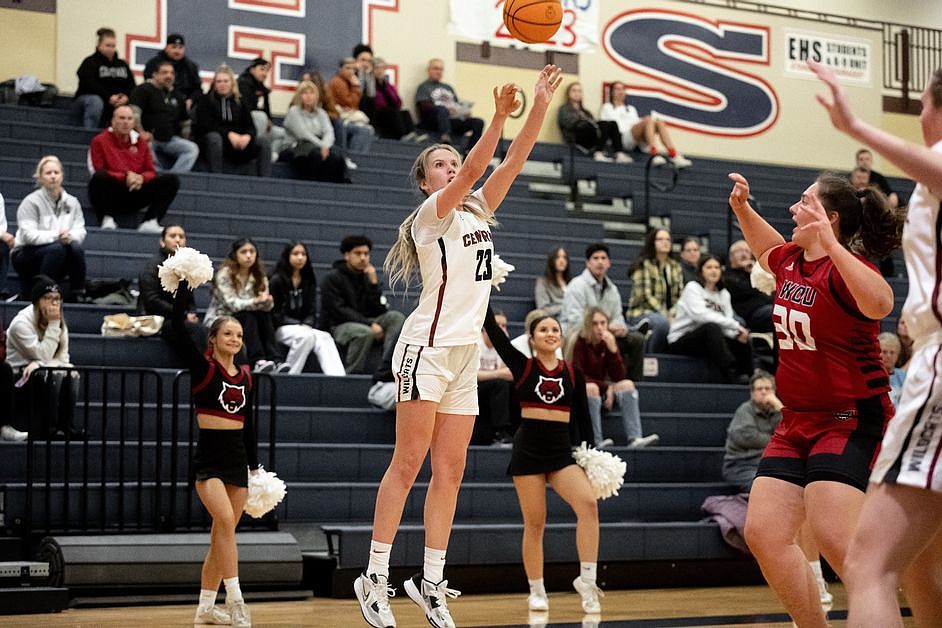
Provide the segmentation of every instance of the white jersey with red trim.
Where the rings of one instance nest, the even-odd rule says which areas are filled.
[[[418,305],[405,321],[400,336],[400,341],[408,344],[434,347],[476,344],[480,335],[490,294],[494,252],[489,225],[469,212],[458,209],[451,211],[442,219],[437,218],[437,200],[440,194],[436,192],[427,198],[419,209],[412,227],[412,234],[417,250],[422,286]],[[463,206],[472,205],[491,212],[480,188],[471,194],[463,201]]]
[[[931,191],[924,184],[918,183],[909,202],[903,236],[903,247],[909,282],[909,289],[902,313],[909,334],[918,346],[927,343],[942,344],[942,273],[942,215],[940,209],[942,190]],[[932,147],[933,152],[942,153],[942,140]]]

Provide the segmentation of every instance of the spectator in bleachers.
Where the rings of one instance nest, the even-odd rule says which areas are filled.
[[[672,140],[667,124],[656,115],[640,116],[634,106],[627,104],[627,92],[625,84],[620,81],[614,81],[608,89],[609,100],[602,105],[599,117],[601,121],[613,121],[617,123],[624,150],[631,150],[636,147],[655,157],[651,165],[662,165],[666,161],[659,153],[657,146],[657,138],[659,137],[672,161],[679,168],[689,167],[693,163],[678,152]]]
[[[372,64],[375,89],[373,108],[370,120],[379,137],[393,139],[409,141],[423,141],[428,137],[424,134],[420,136],[416,134],[414,122],[410,113],[402,108],[402,102],[399,93],[386,74],[387,64],[383,58],[375,57]]]
[[[144,79],[150,79],[161,61],[170,61],[173,65],[175,73],[174,87],[183,96],[187,113],[196,104],[203,93],[201,80],[198,67],[192,60],[185,56],[185,40],[181,34],[174,33],[167,36],[165,47],[147,62],[144,69]]]
[[[130,97],[130,103],[138,121],[137,130],[150,146],[155,167],[160,171],[182,173],[191,171],[199,156],[199,147],[193,142],[182,137],[183,122],[188,120],[183,97],[174,89],[174,73],[173,64],[169,61],[161,61],[150,78],[135,88]]]
[[[284,120],[284,125],[292,145],[286,152],[294,168],[302,177],[313,180],[340,183],[348,181],[345,161],[340,150],[335,143],[335,129],[327,113],[321,105],[319,88],[313,81],[302,81],[296,90]]]
[[[15,315],[7,331],[6,344],[7,360],[16,378],[25,383],[16,389],[17,405],[25,409],[35,402],[39,405],[33,408],[33,414],[41,423],[31,427],[53,438],[83,438],[84,431],[73,426],[72,419],[76,401],[77,375],[59,371],[32,375],[39,367],[71,367],[68,328],[63,314],[62,297],[58,286],[50,277],[38,276],[30,292],[30,303]]]
[[[441,142],[456,145],[460,143],[461,136],[470,133],[467,144],[463,149],[465,153],[471,150],[480,138],[484,128],[484,120],[471,116],[472,103],[460,100],[454,88],[449,84],[442,81],[444,70],[444,61],[438,58],[434,58],[429,61],[427,68],[427,79],[418,86],[415,97],[415,101],[420,121],[417,126],[438,136]]]
[[[8,224],[5,212],[5,203],[2,194],[0,194],[0,300],[5,300],[11,296],[7,286],[10,262],[10,257],[11,251],[15,246],[16,240],[13,234],[7,231]]]
[[[376,270],[369,260],[373,242],[364,235],[352,235],[344,238],[340,244],[343,259],[335,261],[332,270],[326,275],[321,290],[323,324],[322,328],[330,331],[338,345],[346,346],[345,368],[347,373],[363,373],[369,352],[374,343],[383,342],[383,354],[388,356],[398,336],[405,318],[400,311],[389,309],[385,303]]]
[[[658,434],[643,436],[637,390],[633,381],[627,378],[616,340],[609,328],[609,318],[599,306],[593,306],[588,309],[573,350],[572,365],[581,370],[585,378],[589,413],[597,448],[612,446],[613,440],[605,437],[602,430],[602,409],[611,410],[617,406],[621,412],[622,425],[627,437],[627,447],[640,448],[659,442]]]
[[[891,389],[889,393],[891,401],[895,409],[898,406],[906,376],[906,371],[898,367],[902,345],[899,338],[894,332],[883,332],[878,335],[883,365],[889,376],[889,381]]]
[[[362,94],[362,87],[357,76],[357,65],[353,58],[347,57],[341,61],[338,71],[329,82],[327,88],[338,111],[343,131],[338,138],[338,142],[345,153],[350,151],[358,153],[365,153],[369,151],[375,133],[367,115],[358,108]],[[348,163],[348,168],[355,169]]]
[[[689,282],[683,289],[668,336],[668,349],[672,353],[706,357],[718,371],[724,382],[745,384],[749,382],[753,370],[749,331],[736,320],[728,292],[723,285],[720,261],[716,256],[708,255],[701,260],[698,281]]]
[[[567,352],[571,350],[577,333],[581,330],[586,311],[590,306],[599,306],[609,318],[609,329],[615,337],[622,355],[629,378],[635,381],[639,381],[643,373],[643,356],[645,336],[639,332],[629,330],[623,315],[622,297],[616,285],[607,275],[611,263],[608,246],[600,242],[588,245],[585,254],[585,270],[569,282],[564,292],[564,296],[559,320],[563,330]]]
[[[248,238],[240,238],[232,243],[230,250],[214,277],[212,289],[212,296],[204,318],[204,325],[210,327],[215,319],[224,316],[232,316],[242,324],[244,345],[248,363],[255,372],[268,372],[279,368],[274,359],[274,330],[271,313],[274,304],[264,267],[254,242]]]
[[[765,333],[773,331],[772,319],[773,297],[752,286],[751,274],[756,262],[746,240],[739,240],[730,245],[728,253],[728,262],[723,274],[723,282],[730,295],[732,307],[736,314],[743,319],[745,327],[755,332]]]
[[[893,191],[888,181],[883,175],[878,172],[873,170],[873,156],[871,151],[866,148],[860,148],[855,155],[855,169],[861,168],[869,172],[868,184],[876,186],[887,198],[892,207],[899,207],[900,201],[898,194]]]
[[[665,229],[653,229],[648,232],[638,258],[629,270],[632,286],[627,314],[629,325],[636,325],[647,319],[651,331],[647,346],[649,351],[661,353],[667,350],[667,336],[684,284],[683,270],[681,264],[672,257],[672,241],[670,232]]]
[[[97,32],[97,44],[95,53],[85,58],[77,70],[77,75],[79,80],[72,107],[73,113],[81,124],[87,129],[100,129],[110,119],[114,108],[126,104],[135,84],[134,77],[127,63],[116,54],[116,34],[111,28],[100,28]]]
[[[271,175],[271,144],[266,136],[256,136],[256,128],[251,115],[249,106],[241,96],[235,75],[227,65],[223,64],[217,68],[210,91],[202,96],[197,104],[193,132],[211,172],[222,172],[224,159],[234,164],[245,164],[255,160],[257,176],[266,177]]]
[[[475,433],[487,432],[486,443],[496,445],[508,445],[513,442],[510,409],[513,385],[513,375],[501,359],[487,330],[482,330],[478,343],[480,361],[477,373],[477,391],[479,410],[475,426]],[[504,335],[507,336],[507,317],[501,312],[495,309],[494,316],[497,325]],[[480,441],[473,444],[485,444]]]
[[[262,57],[257,57],[251,61],[249,65],[239,76],[237,80],[239,90],[255,125],[257,137],[267,137],[269,142],[273,161],[277,160],[278,155],[286,146],[288,141],[285,129],[273,123],[269,100],[270,90],[265,83],[271,69],[271,64]]]
[[[33,176],[39,188],[23,198],[17,210],[17,226],[16,243],[11,255],[13,264],[19,276],[23,296],[30,294],[34,278],[41,274],[59,282],[69,278],[68,300],[73,301],[84,300],[86,272],[86,260],[82,244],[86,236],[85,222],[82,208],[78,200],[63,189],[63,169],[59,158],[49,155],[40,159]]]
[[[313,350],[324,375],[343,376],[345,371],[335,343],[330,334],[317,328],[317,289],[316,278],[306,245],[298,241],[291,241],[283,250],[276,264],[270,280],[270,289],[273,300],[272,318],[275,329],[275,341],[287,346],[289,350],[281,370],[295,375],[302,372],[309,355]]]
[[[725,481],[735,485],[742,492],[746,493],[750,492],[762,454],[782,416],[781,410],[783,405],[775,393],[774,377],[767,373],[758,370],[750,379],[751,397],[737,408],[727,430],[722,476]]]
[[[361,96],[357,108],[363,112],[371,121],[374,116],[376,104],[376,78],[374,74],[374,54],[370,45],[363,43],[359,43],[353,48],[352,57],[356,65],[356,77],[361,88]]]
[[[147,140],[134,131],[135,119],[132,107],[124,105],[115,109],[111,126],[94,137],[89,148],[89,162],[93,173],[88,184],[88,195],[102,230],[118,228],[114,216],[120,213],[135,212],[143,207],[148,208],[137,230],[147,233],[160,233],[163,227],[158,223],[165,215],[179,188],[179,178],[170,172],[157,174]]]
[[[13,400],[14,382],[13,369],[6,360],[6,333],[0,320],[0,418],[0,440],[18,442],[28,439],[28,432],[20,431],[13,425],[15,417]]]
[[[168,224],[163,228],[159,241],[159,252],[148,261],[139,276],[139,293],[137,305],[138,315],[158,315],[164,317],[161,334],[165,341],[177,352],[183,346],[174,333],[173,317],[174,297],[163,289],[158,274],[158,266],[175,253],[177,248],[187,246],[186,233],[183,226],[178,224]],[[193,345],[202,350],[207,347],[207,331],[200,323],[192,290],[181,290],[182,294],[178,298],[183,300],[183,307],[186,313],[183,323],[186,333],[192,340]]]
[[[615,122],[608,120],[596,121],[588,110],[583,105],[583,89],[580,83],[574,82],[568,86],[565,92],[565,103],[558,109],[557,122],[564,140],[568,144],[575,144],[592,153],[594,160],[602,162],[611,162],[612,158],[606,155],[606,147],[610,144],[617,163],[629,163],[633,160],[623,151],[621,135]]]
[[[534,296],[536,308],[542,311],[548,316],[558,317],[561,312],[565,289],[571,278],[568,252],[562,247],[556,247],[548,254],[543,275],[536,278],[534,289]]]
[[[854,188],[858,190],[863,190],[871,185],[870,178],[870,171],[861,166],[857,166],[850,172],[849,179]]]
[[[701,248],[699,239],[692,236],[686,236],[682,242],[680,256],[680,261],[683,269],[684,277],[684,285],[690,281],[696,280],[697,270],[701,256]]]

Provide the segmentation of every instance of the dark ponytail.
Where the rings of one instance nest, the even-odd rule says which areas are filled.
[[[818,189],[817,193],[826,211],[836,211],[839,215],[840,241],[850,249],[867,257],[878,259],[884,259],[900,246],[903,220],[901,214],[891,207],[883,193],[872,187],[857,191],[844,176],[826,172],[817,179]]]

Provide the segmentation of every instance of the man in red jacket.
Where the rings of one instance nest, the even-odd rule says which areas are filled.
[[[137,230],[148,233],[161,233],[162,227],[159,222],[165,215],[179,188],[179,179],[175,174],[157,174],[147,141],[134,130],[135,120],[133,110],[127,105],[115,107],[110,127],[93,138],[89,151],[89,164],[93,173],[88,186],[88,195],[102,229],[113,229],[117,227],[114,218],[114,214],[133,212],[146,207],[146,213]]]

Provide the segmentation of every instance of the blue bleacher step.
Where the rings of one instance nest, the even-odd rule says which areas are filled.
[[[369,483],[380,481],[388,466],[394,450],[391,444],[380,445],[300,442],[280,439],[275,446],[276,462],[274,470],[287,482]],[[621,447],[609,449],[627,463],[626,480],[632,484],[650,483],[675,484],[702,481],[721,482],[722,447],[657,447],[631,450]],[[51,461],[64,460],[64,450],[69,449],[70,472],[88,473],[89,477],[100,478],[104,467],[107,481],[118,481],[125,472],[137,477],[139,463],[146,478],[152,478],[155,468],[157,444],[152,440],[139,441],[133,434],[126,434],[124,442],[116,438],[105,439],[106,459],[98,436],[90,436],[87,441],[57,442],[50,443]],[[468,450],[464,482],[503,484],[510,482],[507,472],[511,449],[505,447],[471,446]],[[0,443],[5,463],[0,470],[0,482],[18,480],[27,466],[27,447],[25,443]],[[183,425],[178,442],[177,477],[186,477],[191,452],[188,448],[189,426]],[[171,439],[161,439],[162,477],[170,478]],[[38,472],[45,468],[46,442],[36,442],[33,456],[33,469]],[[51,472],[52,481],[61,482],[68,473],[62,464],[52,464]],[[260,460],[268,466],[270,450],[267,437],[260,441]],[[419,481],[428,482],[431,473],[427,458],[418,476]],[[132,427],[137,422],[133,416],[125,419]],[[117,429],[118,420],[108,425]]]
[[[119,481],[95,482],[83,487],[80,480],[73,479],[66,488],[62,482],[51,482],[47,492],[41,484],[33,487],[33,519],[43,521],[48,500],[48,517],[53,528],[62,527],[80,529],[85,515],[98,526],[116,527],[121,519],[154,521],[155,485],[151,480],[137,483],[135,474]],[[722,482],[691,482],[687,483],[630,483],[623,486],[618,495],[600,503],[599,516],[603,522],[634,521],[695,521],[701,517],[700,507],[707,496],[734,494],[736,487]],[[294,523],[305,522],[338,523],[371,520],[379,481],[371,482],[288,482],[288,497],[274,510],[279,520]],[[455,520],[459,522],[482,521],[517,521],[520,515],[516,492],[511,480],[500,483],[464,482],[458,497]],[[6,515],[11,521],[26,520],[26,483],[6,482]],[[404,507],[402,520],[406,523],[422,522],[428,482],[416,482]],[[550,520],[564,522],[575,521],[571,508],[551,490],[547,496],[547,512]],[[184,499],[177,499],[175,517],[182,522],[188,507],[199,505],[184,475],[175,485],[177,495],[192,494],[189,506]],[[159,512],[166,514],[168,486],[166,482],[161,492],[164,506]],[[90,505],[88,512],[83,511],[83,495]],[[105,507],[103,512],[98,509],[103,499]]]
[[[685,521],[640,523],[642,522],[601,522],[600,531],[599,557],[601,562],[677,560],[735,559],[743,556],[730,548],[722,539],[718,525],[711,522]],[[448,548],[448,565],[479,565],[514,564],[519,562],[522,523],[460,522],[454,525]],[[369,555],[372,525],[364,523],[321,524],[331,542],[338,568],[361,568]],[[544,540],[544,562],[549,563],[577,561],[574,523],[551,522],[546,525]],[[422,565],[424,553],[424,529],[422,524],[407,524],[399,526],[391,558],[393,565]]]

